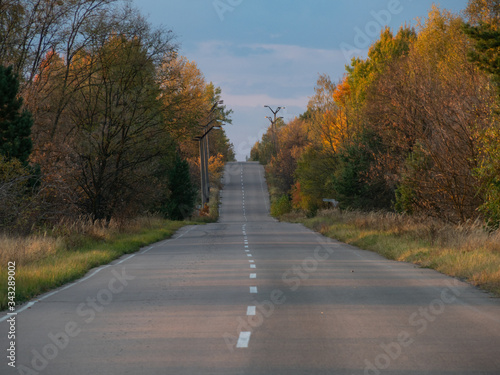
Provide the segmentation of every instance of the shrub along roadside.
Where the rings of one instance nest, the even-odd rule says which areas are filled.
[[[500,297],[500,231],[488,232],[479,224],[471,224],[459,226],[444,223],[425,217],[419,217],[390,213],[375,212],[367,213],[356,211],[325,210],[312,219],[296,213],[282,216],[282,220],[302,223],[307,227],[327,236],[360,248],[373,251],[389,259],[414,263],[426,268],[431,268],[447,275],[459,278],[492,293]]]
[[[157,218],[141,218],[125,225],[105,227],[88,227],[82,232],[70,227],[70,234],[54,236],[43,235],[26,238],[14,238],[6,236],[0,237],[0,258],[2,266],[0,270],[0,310],[7,309],[7,264],[11,261],[16,261],[16,303],[21,303],[29,300],[38,295],[84,276],[90,269],[110,262],[125,254],[136,252],[142,247],[147,245],[171,237],[179,228],[192,223],[184,221],[170,221]]]
[[[210,190],[210,197],[208,205],[205,209],[200,211],[198,215],[192,217],[191,220],[197,223],[213,223],[218,221],[219,215],[220,193],[221,188],[217,187],[212,187]]]
[[[273,199],[271,204],[271,208],[270,212],[273,217],[279,217],[290,212],[292,208],[291,205],[290,201],[287,195],[283,195],[277,199]]]

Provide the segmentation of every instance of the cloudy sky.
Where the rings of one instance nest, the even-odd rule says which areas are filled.
[[[135,5],[148,17],[151,23],[169,28],[176,34],[181,54],[195,61],[207,80],[222,88],[222,98],[227,106],[233,110],[233,124],[226,126],[227,133],[234,145],[238,160],[245,160],[253,144],[262,136],[269,124],[265,116],[273,114],[263,105],[287,107],[279,114],[288,120],[305,112],[309,96],[313,96],[315,84],[319,74],[328,73],[335,81],[341,78],[351,57],[355,55],[366,56],[369,45],[378,38],[381,29],[385,24],[396,30],[405,23],[416,24],[416,18],[425,18],[434,1],[428,0],[194,0],[134,0]],[[466,8],[467,0],[440,0],[437,5],[457,13]]]

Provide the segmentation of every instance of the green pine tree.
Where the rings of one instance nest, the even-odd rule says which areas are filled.
[[[168,172],[168,182],[167,187],[170,193],[169,199],[168,200],[163,208],[164,213],[167,218],[174,220],[182,220],[190,216],[193,212],[196,196],[196,190],[191,181],[189,167],[188,163],[177,155],[173,168]]]
[[[26,167],[32,148],[32,142],[30,137],[33,120],[30,112],[26,110],[22,110],[22,98],[18,97],[19,83],[17,75],[13,73],[13,68],[0,66],[0,153],[10,160],[14,158],[20,160]]]
[[[493,25],[485,23],[481,23],[477,26],[473,26],[468,24],[464,25],[464,30],[466,34],[473,39],[475,43],[474,48],[469,54],[470,59],[475,62],[485,71],[491,74],[500,92],[500,31]]]

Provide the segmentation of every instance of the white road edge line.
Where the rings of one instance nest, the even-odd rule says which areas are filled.
[[[116,265],[118,265],[130,259],[136,255],[138,254],[136,253],[137,254],[133,254],[128,257],[125,258],[115,264]],[[148,251],[150,250],[154,247],[152,247],[147,250]],[[146,252],[145,250],[144,254]]]
[[[36,303],[41,301],[58,293],[68,289],[72,287],[89,279],[104,269],[109,267],[118,265],[135,256],[138,254],[142,255],[149,251],[155,247],[155,245],[153,245],[140,252],[132,254],[118,262],[113,264],[108,264],[100,267],[95,270],[87,276],[80,279],[61,288],[35,298],[35,300],[29,302],[25,305],[18,309],[16,309],[16,315],[32,307]],[[182,237],[197,226],[194,226],[178,237],[172,238],[163,241],[171,241]],[[0,319],[0,323],[6,320],[11,316],[7,315],[1,318]]]
[[[87,276],[83,278],[65,286],[61,288],[48,293],[37,298],[33,301],[28,302],[28,303],[19,309],[16,309],[16,314],[18,314],[33,306],[36,303],[44,300],[60,292],[68,289],[80,283],[89,279],[102,270],[110,266],[112,266],[108,264],[97,269]],[[0,322],[1,322],[9,318],[8,314],[7,316],[0,318]]]

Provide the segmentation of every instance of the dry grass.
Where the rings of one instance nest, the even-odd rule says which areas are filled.
[[[9,261],[16,261],[16,264],[23,265],[39,261],[49,256],[55,255],[59,251],[75,249],[94,241],[101,242],[105,242],[110,240],[117,235],[121,233],[134,232],[155,228],[162,224],[163,219],[153,216],[144,216],[132,220],[124,221],[111,221],[108,226],[100,222],[93,223],[88,220],[65,221],[42,233],[25,237],[19,236],[13,236],[6,234],[0,234],[0,264],[5,264]]]
[[[308,219],[303,215],[297,213],[286,215],[281,219],[303,223],[307,226],[325,235],[378,253],[390,259],[415,263],[467,281],[500,296],[500,231],[488,232],[480,222],[473,222],[460,225],[453,225],[423,216],[413,216],[384,212],[376,212],[366,213],[354,211],[326,210],[318,213],[316,217]]]
[[[58,250],[64,248],[65,244],[63,238],[55,238],[44,235],[40,236],[18,237],[14,237],[6,235],[0,235],[0,264],[4,265],[11,261],[15,261],[18,265],[23,264],[27,264],[38,261],[50,255],[54,255]]]
[[[312,221],[318,221],[318,223],[333,222],[340,222],[352,225],[360,230],[372,230],[405,237],[416,240],[423,240],[439,247],[446,247],[461,251],[473,251],[480,248],[494,252],[500,253],[500,231],[492,232],[486,231],[484,225],[479,221],[467,223],[459,225],[454,225],[423,216],[413,216],[388,212],[373,212],[367,213],[356,211],[325,210],[319,212],[317,216]]]

